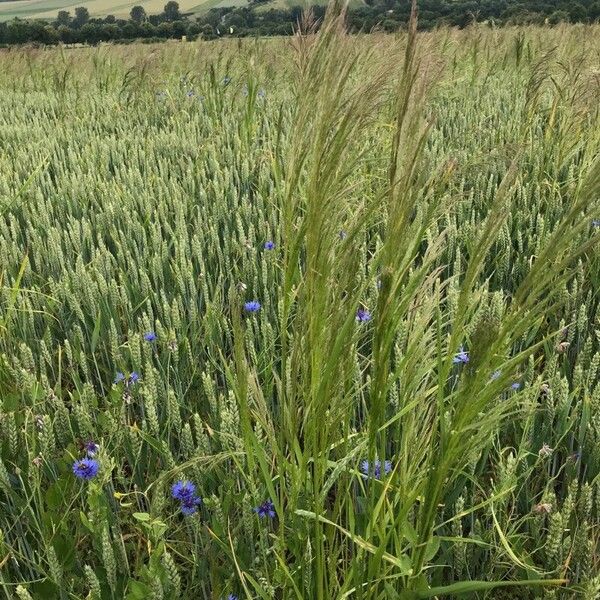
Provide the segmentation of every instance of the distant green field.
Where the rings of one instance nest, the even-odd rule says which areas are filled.
[[[104,16],[110,14],[120,17],[127,17],[133,5],[142,5],[150,15],[161,12],[167,0],[11,0],[7,2],[0,2],[0,21],[5,21],[15,18],[54,18],[59,10],[67,10],[74,14],[75,7],[86,6],[92,16]],[[180,7],[183,12],[189,11],[196,13],[201,13],[218,6],[240,6],[246,4],[246,0],[179,0]],[[285,0],[276,0],[277,4]]]
[[[15,18],[25,19],[30,18],[50,19],[55,18],[59,10],[67,10],[73,14],[76,7],[83,6],[87,7],[92,16],[105,16],[110,14],[120,17],[127,17],[132,7],[136,5],[142,5],[148,14],[160,13],[168,0],[14,0],[4,1],[0,0],[0,21],[6,21]],[[247,5],[247,0],[179,0],[181,11],[201,14],[213,8],[224,7],[237,7]],[[283,9],[306,4],[303,0],[273,0],[258,8],[262,11],[274,8]],[[350,0],[350,6],[355,7],[363,4],[363,0]],[[326,4],[326,0],[313,0],[311,4]]]

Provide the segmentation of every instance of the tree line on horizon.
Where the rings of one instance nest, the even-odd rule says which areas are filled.
[[[181,12],[178,2],[170,0],[159,14],[148,14],[142,5],[133,6],[127,19],[114,16],[92,18],[85,6],[75,8],[73,16],[68,10],[59,10],[56,19],[18,19],[0,23],[0,45],[9,45],[31,43],[44,45],[63,44],[96,44],[102,42],[125,42],[137,40],[152,42],[168,39],[179,39],[185,36],[191,41],[198,38],[211,39],[226,36],[242,37],[251,35],[266,36],[291,34],[303,11],[301,6],[284,9],[266,8],[271,0],[250,0],[248,6],[213,8],[200,16]],[[419,29],[428,30],[440,26],[464,27],[476,21],[499,26],[507,24],[520,25],[526,24],[553,25],[565,22],[576,23],[591,23],[600,21],[600,0],[581,0],[573,2],[561,0],[424,0],[419,3]],[[392,32],[404,28],[410,17],[410,2],[394,0],[366,0],[365,5],[348,10],[347,22],[350,32],[369,31],[376,29]],[[324,15],[325,7],[318,5],[313,8],[317,20]]]

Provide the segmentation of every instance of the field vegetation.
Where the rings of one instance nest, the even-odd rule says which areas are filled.
[[[6,599],[360,599],[476,598],[549,600],[598,598],[600,591],[600,256],[600,28],[596,26],[443,29],[417,35],[414,20],[406,33],[348,36],[340,7],[332,5],[317,35],[308,15],[295,38],[49,50],[26,48],[0,52],[0,590]]]

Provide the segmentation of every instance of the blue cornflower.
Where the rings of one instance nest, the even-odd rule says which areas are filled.
[[[244,84],[242,91],[243,95],[247,97],[249,93],[247,84]]]
[[[497,370],[493,372],[491,376],[491,380],[495,380],[499,378],[501,375],[501,371],[499,370]]]
[[[511,385],[511,389],[515,391],[519,390],[521,388],[521,384],[519,382],[515,382]]]
[[[370,312],[366,309],[361,308],[357,310],[356,317],[356,321],[361,322],[367,322],[371,320],[371,316]]]
[[[260,518],[268,517],[273,519],[276,515],[275,508],[273,502],[269,499],[258,506],[254,508],[254,512],[256,512]]]
[[[261,304],[258,301],[254,300],[253,301],[249,301],[244,304],[244,308],[247,312],[251,312],[252,313],[256,312],[261,308]]]
[[[153,331],[148,331],[143,336],[145,341],[150,342],[154,342],[157,338],[157,334]]]
[[[172,485],[171,494],[173,498],[182,501],[194,497],[196,490],[196,486],[192,482],[188,481],[181,480]]]
[[[99,449],[99,445],[97,444],[93,441],[89,441],[84,444],[84,449],[88,457],[92,457],[97,453]]]
[[[364,477],[373,477],[378,480],[381,479],[382,471],[382,464],[380,460],[376,459],[373,464],[373,468],[371,468],[369,461],[363,460],[360,465],[360,470]],[[390,460],[385,460],[383,463],[383,474],[387,475],[391,472],[392,468],[392,464]]]
[[[75,461],[72,468],[74,474],[79,478],[85,480],[89,480],[93,478],[97,475],[99,469],[99,465],[98,461],[88,458],[84,458],[79,460]]]
[[[189,97],[193,97],[195,94],[194,90],[188,90],[186,94],[188,98]]]
[[[226,86],[231,82],[231,77],[227,76],[225,76],[222,82],[223,85]]]
[[[456,364],[465,364],[469,362],[469,353],[464,350],[463,346],[461,346],[459,351],[453,359],[453,363]]]
[[[140,378],[139,374],[134,370],[126,379],[125,375],[121,372],[118,372],[114,380],[114,384],[119,384],[117,383],[125,382],[125,386],[128,387],[137,383]]]
[[[266,91],[262,88],[258,90],[257,95],[260,98],[265,98],[266,94]]]
[[[227,600],[238,600],[238,596],[237,596],[233,594],[229,594],[227,598]]]
[[[596,228],[600,228],[600,219],[596,219],[592,220],[592,226]]]
[[[340,240],[345,240],[347,238],[347,234],[346,231],[342,230],[340,230],[338,235],[339,235]]]
[[[268,241],[264,243],[264,249],[267,250],[273,250],[275,246],[274,242],[272,241]]]
[[[181,500],[180,509],[183,514],[187,516],[194,514],[197,510],[197,506],[201,504],[202,501],[200,497],[192,495]]]

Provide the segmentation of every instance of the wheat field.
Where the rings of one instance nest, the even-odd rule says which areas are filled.
[[[600,258],[600,27],[446,29],[420,34],[346,36],[341,15],[333,5],[321,30],[284,39],[0,51],[0,591],[9,599],[325,599],[513,598],[537,600],[598,597],[600,593]]]

